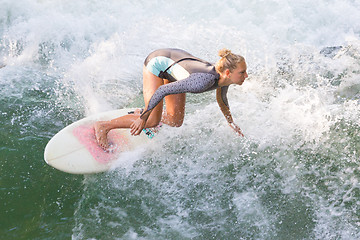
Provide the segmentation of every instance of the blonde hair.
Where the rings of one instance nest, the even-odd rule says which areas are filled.
[[[219,50],[218,54],[221,58],[216,64],[216,70],[221,73],[228,69],[229,69],[231,73],[233,70],[237,68],[237,64],[243,61],[245,61],[244,57],[240,55],[232,53],[231,50],[225,48],[220,50]]]

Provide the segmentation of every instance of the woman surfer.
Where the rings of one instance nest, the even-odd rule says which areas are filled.
[[[207,91],[216,89],[216,98],[222,112],[230,125],[239,135],[243,136],[241,130],[233,121],[226,96],[229,85],[233,84],[242,85],[245,80],[248,76],[246,72],[247,68],[245,60],[241,55],[233,54],[230,50],[224,49],[219,51],[220,60],[214,65],[198,58],[180,49],[160,49],[151,53],[145,60],[143,70],[143,92],[145,105],[145,109],[141,112],[140,111],[107,121],[100,121],[95,123],[95,132],[96,138],[99,144],[104,150],[108,150],[109,144],[107,138],[107,133],[111,130],[117,128],[130,128],[131,135],[139,135],[143,129],[157,126],[160,121],[168,125],[178,127],[182,125],[184,118],[186,93],[201,93]],[[166,110],[163,114],[163,99],[165,99],[166,105]]]

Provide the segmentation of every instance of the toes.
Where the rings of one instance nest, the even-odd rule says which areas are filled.
[[[108,145],[104,143],[99,143],[99,145],[104,151],[108,151]]]
[[[101,127],[101,123],[96,123],[94,127],[95,131],[95,137],[98,144],[103,150],[106,150],[108,148],[107,137],[107,132],[103,129]]]

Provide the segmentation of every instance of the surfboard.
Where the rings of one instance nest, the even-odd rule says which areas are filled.
[[[120,159],[125,152],[134,151],[142,145],[148,143],[153,136],[151,136],[151,130],[145,129],[139,136],[132,136],[129,129],[113,129],[108,134],[108,140],[111,145],[111,151],[104,151],[98,144],[95,137],[95,132],[93,126],[96,121],[103,120],[108,120],[128,114],[133,109],[121,109],[101,113],[90,116],[73,123],[61,130],[50,139],[44,150],[44,159],[47,164],[61,171],[74,174],[87,174],[103,172],[109,170],[114,162]]]

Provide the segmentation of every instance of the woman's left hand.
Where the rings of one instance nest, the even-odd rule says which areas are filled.
[[[234,123],[229,123],[229,125],[236,133],[237,131],[237,134],[243,137],[244,137],[244,135],[241,131],[240,127]]]
[[[145,126],[146,121],[142,119],[140,117],[134,121],[130,126],[131,130],[130,131],[131,135],[139,135]]]

